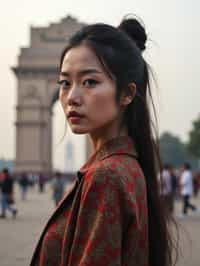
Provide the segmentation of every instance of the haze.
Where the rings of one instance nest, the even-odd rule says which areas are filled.
[[[30,26],[47,26],[53,22],[58,22],[67,15],[71,15],[85,23],[102,22],[109,23],[113,25],[118,25],[123,16],[129,13],[133,13],[140,17],[145,23],[149,38],[145,55],[148,61],[153,67],[159,85],[154,94],[158,108],[159,126],[161,133],[167,130],[179,136],[184,140],[187,140],[188,133],[192,126],[191,122],[196,118],[199,113],[200,90],[199,86],[200,68],[200,31],[198,25],[200,25],[200,18],[199,14],[200,6],[200,2],[197,0],[188,1],[184,0],[174,0],[162,1],[158,0],[112,1],[94,1],[89,0],[81,1],[63,1],[65,0],[55,1],[40,0],[30,1],[19,0],[17,1],[6,1],[1,4],[0,15],[0,28],[1,32],[0,53],[0,121],[1,125],[0,130],[0,157],[13,159],[15,156],[15,129],[14,125],[15,119],[16,93],[16,80],[13,74],[9,68],[17,64],[17,57],[20,51],[20,47],[25,47],[29,46],[29,34]],[[59,141],[63,134],[64,120],[60,106],[57,104],[54,109],[55,114],[54,137],[54,147]],[[58,168],[62,169],[64,164],[64,155],[65,142],[63,142],[61,151],[54,158],[54,165]]]

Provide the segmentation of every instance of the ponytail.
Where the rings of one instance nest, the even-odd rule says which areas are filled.
[[[166,266],[171,265],[172,261],[171,254],[171,244],[167,221],[168,221],[163,209],[159,193],[157,177],[161,168],[161,164],[159,155],[158,146],[152,132],[151,123],[150,112],[147,99],[147,92],[150,87],[148,67],[146,62],[144,62],[144,82],[137,92],[132,104],[128,107],[126,116],[129,135],[133,140],[138,154],[138,161],[143,171],[146,181],[147,192],[148,210],[149,238],[149,262],[151,266]]]

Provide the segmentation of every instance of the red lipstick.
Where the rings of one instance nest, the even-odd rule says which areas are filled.
[[[67,116],[71,123],[76,124],[80,122],[80,119],[84,116],[79,113],[75,111],[70,111]]]

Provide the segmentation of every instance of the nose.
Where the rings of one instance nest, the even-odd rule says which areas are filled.
[[[67,97],[67,102],[69,106],[73,106],[73,105],[77,106],[81,105],[82,97],[80,89],[78,86],[73,86],[70,90]]]

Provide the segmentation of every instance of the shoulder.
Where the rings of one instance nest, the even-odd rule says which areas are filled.
[[[133,157],[125,155],[115,155],[107,158],[97,163],[86,173],[85,178],[85,184],[90,186],[95,185],[105,185],[107,189],[114,186],[117,189],[125,191],[130,190],[134,190],[138,185],[143,187],[145,183],[143,173],[136,159]]]
[[[93,168],[92,166],[89,172],[93,174],[98,174],[96,175],[103,173],[109,173],[115,175],[122,175],[122,176],[130,174],[142,174],[141,168],[140,167],[137,161],[134,157],[126,155],[113,155],[111,156],[106,158],[96,163],[95,164]]]

